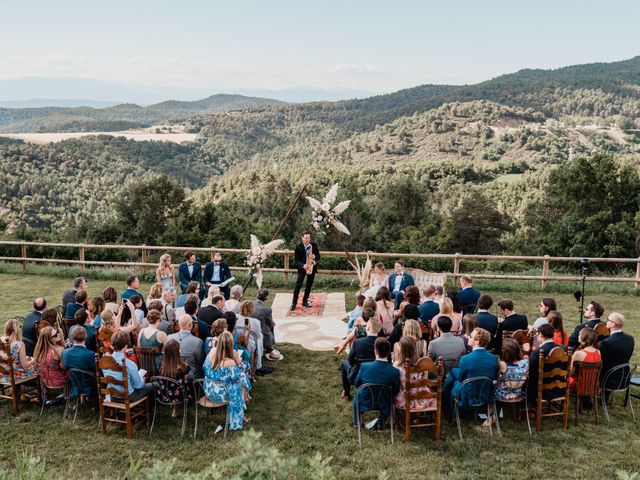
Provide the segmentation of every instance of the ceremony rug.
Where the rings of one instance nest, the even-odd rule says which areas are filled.
[[[310,308],[304,308],[302,305],[302,295],[299,295],[298,302],[295,310],[288,310],[287,315],[289,317],[303,317],[322,316],[327,298],[327,293],[312,293],[310,295],[309,302]]]

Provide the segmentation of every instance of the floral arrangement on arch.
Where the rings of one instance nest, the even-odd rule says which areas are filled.
[[[321,201],[309,196],[306,197],[312,209],[312,225],[318,232],[323,233],[329,230],[332,226],[342,233],[350,236],[350,232],[344,224],[338,220],[338,216],[346,210],[349,206],[351,201],[349,200],[342,201],[334,206],[332,205],[336,200],[339,184],[335,183]]]
[[[251,249],[247,256],[246,264],[249,266],[249,274],[255,277],[258,288],[262,288],[262,282],[263,278],[261,269],[263,264],[276,250],[280,246],[284,244],[284,240],[278,239],[263,245],[255,235],[251,234]]]

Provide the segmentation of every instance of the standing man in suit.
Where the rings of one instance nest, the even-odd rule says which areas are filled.
[[[529,362],[529,377],[527,390],[528,400],[530,405],[536,403],[539,377],[539,363],[541,355],[547,356],[554,348],[559,347],[566,351],[565,345],[560,345],[553,342],[554,328],[549,324],[542,324],[538,330],[538,337],[540,342],[540,346],[531,352]],[[549,390],[545,392],[546,401],[561,395],[560,389],[556,392]]]
[[[193,318],[188,314],[184,314],[179,320],[180,331],[168,336],[168,340],[176,340],[180,345],[180,357],[189,365],[191,370],[189,374],[192,378],[201,378],[204,376],[203,369],[203,365],[205,358],[204,353],[203,342],[199,337],[195,336],[190,332],[193,324]]]
[[[580,332],[586,325],[594,330],[597,324],[601,323],[601,318],[605,311],[603,306],[599,303],[595,301],[591,301],[585,308],[583,316],[588,321],[579,323],[575,328],[572,334],[570,335],[568,344],[573,350],[580,346],[579,337]],[[603,339],[599,338],[599,342]]]
[[[481,295],[479,291],[472,287],[472,277],[469,275],[463,275],[461,278],[461,288],[458,293],[462,306],[463,310],[463,314],[474,313],[478,300]]]
[[[492,338],[495,337],[498,325],[498,318],[488,311],[493,304],[492,298],[488,295],[481,295],[477,301],[478,309],[475,315],[478,323],[478,327],[482,328],[490,332]]]
[[[205,266],[204,275],[205,295],[208,295],[208,290],[211,285],[219,285],[232,277],[228,264],[222,260],[222,256],[219,252],[215,252],[212,262],[207,262]],[[230,299],[230,287],[226,285],[224,286],[220,286],[220,291],[223,295],[225,300]]]
[[[297,245],[295,249],[295,264],[298,271],[298,274],[292,300],[291,311],[296,309],[299,294],[303,283],[306,277],[306,285],[302,302],[303,308],[310,308],[308,301],[320,258],[320,253],[317,243],[311,241],[311,236],[308,231],[304,231],[301,236],[302,242]],[[311,261],[315,261],[310,274],[306,273]]]
[[[414,278],[409,274],[404,272],[404,263],[401,259],[397,259],[394,265],[395,273],[389,276],[389,287],[391,291],[390,293],[394,300],[394,306],[396,310],[398,309],[400,304],[404,299],[404,295],[405,289],[409,286],[414,285]]]
[[[46,307],[46,300],[43,298],[37,298],[34,302],[33,307],[33,311],[26,315],[24,321],[22,329],[22,335],[23,339],[28,339],[32,342],[25,342],[26,356],[33,356],[36,343],[38,339],[38,326],[42,318],[42,313]]]
[[[269,290],[265,288],[262,288],[258,291],[257,298],[254,302],[254,310],[253,317],[260,321],[262,334],[263,334],[263,344],[266,358],[271,361],[282,360],[283,357],[277,349],[275,349],[275,324],[273,320],[273,316],[272,309],[265,304],[269,295]]]
[[[623,332],[622,329],[626,318],[620,312],[612,312],[608,317],[607,326],[610,331],[610,335],[602,340],[600,344],[600,349],[602,360],[602,367],[601,376],[603,380],[609,371],[619,365],[629,363],[634,350],[634,337]],[[605,388],[614,388],[620,385],[623,374],[628,374],[628,369],[624,369],[625,371],[620,373],[621,377],[613,374]],[[609,393],[605,391],[607,399]]]
[[[498,302],[498,307],[504,319],[498,326],[496,330],[496,334],[492,343],[495,351],[498,355],[502,350],[502,336],[504,331],[528,330],[528,321],[526,316],[515,312],[514,309],[513,300],[505,299]]]
[[[202,287],[202,269],[201,264],[197,261],[194,253],[188,250],[185,254],[185,261],[179,265],[179,280],[182,293],[185,294],[189,283],[193,281],[197,282]],[[200,299],[204,298],[204,288],[200,287]]]
[[[436,289],[435,285],[429,284],[424,288],[423,293],[426,299],[419,307],[419,318],[424,324],[428,326],[433,318],[435,316],[439,314],[440,308],[439,304],[435,301]]]
[[[348,359],[342,362],[341,370],[343,387],[342,396],[343,399],[350,400],[351,385],[355,382],[361,364],[375,359],[374,343],[378,337],[378,333],[382,327],[381,321],[375,315],[366,322],[366,336],[361,338],[356,339],[349,353]]]

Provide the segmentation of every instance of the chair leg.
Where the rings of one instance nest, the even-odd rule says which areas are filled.
[[[525,403],[525,413],[528,429],[530,436],[532,436],[532,432],[530,420],[529,415],[529,408],[527,398],[526,400],[526,396],[524,401]]]
[[[229,420],[228,409],[225,409],[225,424],[224,435],[223,439],[226,440],[227,438],[229,428]]]
[[[79,399],[79,395],[75,398],[73,422],[75,424],[79,408],[80,403]]]
[[[629,391],[629,387],[627,387],[626,396],[627,394],[627,400],[632,413],[632,416],[634,421],[636,420],[635,413],[633,408],[631,396],[629,395],[630,389]]]
[[[41,386],[40,392],[41,407],[39,416],[42,417],[47,398],[47,389],[45,386]]]
[[[540,401],[537,402],[536,413],[536,431],[540,433],[542,425],[542,405]]]
[[[198,423],[198,399],[196,396],[195,403],[195,407],[194,426],[194,431],[193,436],[194,440],[196,439]],[[226,430],[225,432],[225,437],[226,435]]]
[[[157,402],[154,401],[153,414],[150,430],[149,428],[149,435],[151,435],[155,423],[157,407]]]
[[[129,439],[133,438],[133,426],[131,420],[131,413],[129,405],[125,408],[125,414],[127,431],[127,435]]]
[[[461,440],[463,439],[461,427],[460,418],[460,414],[457,402],[455,402],[454,405],[454,414],[457,425],[458,433]]]
[[[20,391],[19,387],[14,388],[11,389],[12,397],[12,403],[13,415],[16,416],[18,415],[18,400],[20,395]]]
[[[494,399],[493,406],[493,410],[496,422],[496,428],[498,436],[500,437],[502,436],[501,433],[499,422],[499,416],[496,404]]]
[[[358,411],[357,417],[356,415],[357,422],[358,440],[359,445],[360,447],[362,446],[361,433],[361,418]]]
[[[599,418],[598,403],[596,396],[594,395],[591,399],[592,401],[595,415],[595,419],[596,425],[599,425]]]
[[[393,404],[392,402],[391,413],[390,427],[391,429],[391,443],[393,446],[394,442],[394,421],[395,409]]]
[[[183,437],[186,429],[187,419],[187,408],[188,404],[186,398],[185,398],[183,402],[183,419],[181,433],[181,437]]]
[[[606,402],[606,393],[603,389],[603,391],[601,395],[601,402],[603,411],[603,415],[608,424],[609,422],[610,424],[610,418],[607,407]]]
[[[147,428],[150,428],[151,424],[151,418],[150,403],[150,399],[149,395],[148,395],[145,402],[145,421]],[[155,397],[154,399],[154,406],[155,404]],[[150,430],[149,433],[150,435]]]

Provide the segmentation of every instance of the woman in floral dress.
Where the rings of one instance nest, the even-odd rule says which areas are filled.
[[[399,342],[400,347],[399,354],[395,356],[394,365],[400,372],[400,389],[394,400],[396,409],[400,410],[404,410],[406,406],[405,390],[406,386],[406,372],[404,366],[408,359],[412,365],[416,364],[418,360],[416,341],[413,337],[403,336]],[[436,398],[423,398],[421,399],[412,399],[410,403],[410,411],[420,411],[434,408],[438,405]],[[424,372],[411,373],[410,382],[412,383],[425,379]],[[411,394],[431,391],[427,386],[411,388]]]
[[[4,331],[4,336],[1,338],[3,342],[9,343],[10,351],[10,356],[12,357],[14,365],[14,379],[19,380],[28,377],[36,376],[37,372],[33,358],[27,356],[25,346],[22,340],[21,327],[20,322],[16,319],[11,319],[5,324]],[[4,374],[0,376],[1,383],[10,383],[9,377]],[[4,350],[0,350],[0,355],[4,355]]]

